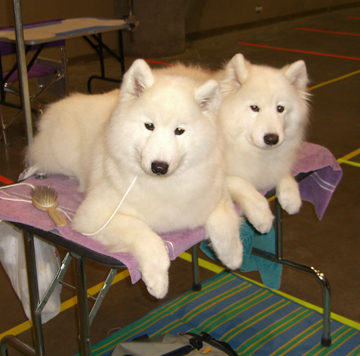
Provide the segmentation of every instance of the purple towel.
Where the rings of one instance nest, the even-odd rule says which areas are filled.
[[[299,184],[301,196],[301,199],[312,203],[315,207],[316,212],[320,220],[321,220],[331,199],[334,192],[342,177],[343,171],[330,151],[325,147],[305,142],[302,145],[300,155],[297,163],[294,168],[293,173],[294,176],[300,173],[307,173],[313,171],[314,173],[302,180]]]
[[[314,203],[319,218],[322,217],[334,191],[342,176],[342,170],[331,153],[324,147],[304,142],[299,161],[294,170],[294,175],[302,172],[317,171],[302,181],[300,187],[302,199]],[[31,203],[7,201],[0,199],[0,219],[11,222],[18,222],[36,227],[46,231],[50,231],[55,229],[52,221],[45,212],[39,211]],[[43,180],[38,180],[32,177],[24,181],[34,185],[51,185],[58,193],[58,207],[66,211],[71,218],[83,198],[83,194],[77,191],[78,182],[64,176],[56,175]],[[70,223],[66,226],[56,228],[63,237],[97,252],[119,260],[129,268],[132,283],[136,282],[142,277],[137,269],[136,261],[130,254],[122,253],[108,253],[101,243],[72,230]],[[194,245],[205,239],[205,230],[202,226],[194,230],[174,232],[161,235],[167,247],[171,261]],[[30,195],[31,187],[18,185],[5,190],[0,190],[0,197],[7,193],[24,199],[31,200]]]

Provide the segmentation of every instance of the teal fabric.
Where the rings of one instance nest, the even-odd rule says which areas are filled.
[[[240,227],[240,237],[242,241],[244,250],[243,261],[240,269],[242,272],[246,272],[258,270],[260,274],[263,284],[272,289],[279,289],[281,283],[282,265],[278,263],[270,261],[264,258],[255,255],[251,253],[253,247],[270,253],[275,253],[275,232],[273,226],[269,233],[261,234],[246,220]],[[211,248],[210,241],[206,240],[201,243],[200,248],[206,255],[215,260],[218,260],[215,253]]]
[[[151,311],[147,315],[115,332],[103,340],[92,346],[92,356],[109,356],[116,345],[132,340],[145,334],[152,338],[168,333],[175,334],[185,332],[201,333],[206,332],[216,339],[228,343],[238,355],[266,356],[271,355],[301,356],[306,355],[359,356],[360,327],[350,326],[338,321],[335,315],[331,322],[332,345],[328,348],[321,345],[323,315],[317,311],[315,307],[306,302],[306,307],[286,297],[268,289],[262,288],[249,281],[244,280],[241,276],[224,271],[203,282],[201,291],[190,290]],[[206,356],[206,354],[198,353],[197,356]]]

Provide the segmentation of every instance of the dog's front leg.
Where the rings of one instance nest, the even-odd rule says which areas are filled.
[[[107,247],[108,251],[113,252],[123,252],[131,254],[135,257],[140,272],[150,294],[158,298],[162,298],[167,294],[168,288],[168,271],[170,264],[170,259],[163,240],[145,223],[141,220],[137,218],[119,213],[117,213],[101,231],[89,237],[100,242]],[[103,193],[101,201],[95,191],[87,196],[75,214],[72,224],[73,228],[79,232],[89,234],[97,231],[111,215],[115,208]]]
[[[274,217],[269,206],[269,204],[265,197],[256,190],[246,179],[235,176],[227,176],[226,181],[228,189],[232,198],[238,205],[251,224],[261,233],[265,233],[269,232],[272,226]]]
[[[298,184],[294,178],[289,174],[280,180],[276,188],[276,195],[282,208],[286,210],[290,214],[294,214],[298,213],[301,207],[302,203]]]
[[[104,231],[99,234],[102,242],[108,246],[110,252],[126,252],[132,254],[135,258],[137,262],[139,270],[150,294],[159,299],[165,297],[168,291],[168,271],[170,264],[170,259],[163,240],[146,224],[142,221],[133,217],[120,214],[116,214]]]
[[[243,259],[243,248],[239,234],[239,228],[241,223],[241,219],[235,209],[234,205],[226,189],[225,196],[219,202],[215,208],[210,214],[205,225],[207,235],[211,243],[211,245],[220,261],[226,266],[231,269],[236,269],[240,267]]]

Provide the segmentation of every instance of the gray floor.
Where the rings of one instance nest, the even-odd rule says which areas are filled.
[[[178,60],[217,69],[235,54],[241,51],[250,61],[279,67],[300,59],[305,60],[311,81],[310,86],[326,83],[311,91],[312,97],[311,124],[307,137],[308,141],[322,145],[330,149],[336,158],[340,158],[360,148],[359,91],[360,47],[359,43],[360,25],[360,8],[353,8],[226,34],[190,42],[184,54],[169,58],[155,58],[159,61],[170,62]],[[342,164],[344,175],[322,221],[318,221],[312,205],[305,203],[298,215],[290,217],[284,212],[284,257],[316,267],[322,271],[330,281],[332,292],[332,312],[360,323],[360,266],[358,257],[360,252],[360,225],[358,221],[360,214],[360,168],[349,164]],[[162,303],[150,297],[141,282],[132,286],[128,278],[112,286],[92,325],[92,341],[96,342],[104,338],[112,329],[122,327],[135,320]],[[47,355],[74,355],[78,350],[77,337],[76,307],[71,307],[44,325]],[[7,130],[10,144],[7,148],[0,140],[0,175],[14,181],[23,168],[22,153],[26,144],[24,122],[20,120]],[[320,286],[316,280],[307,275],[285,268],[283,272],[281,291],[321,307],[322,298]],[[0,334],[26,321],[22,308],[2,268],[0,268],[2,291],[0,298]],[[170,291],[166,301],[191,287],[191,264],[178,258],[171,266],[170,277]],[[86,62],[68,66],[70,91],[86,92],[86,81],[89,76],[99,71],[97,62]],[[89,262],[87,266],[89,288],[104,280],[107,270],[102,266]],[[241,41],[286,49],[294,49],[308,52],[304,53],[237,44]],[[108,74],[119,77],[120,71],[117,64],[107,59]],[[94,82],[94,91],[100,92],[114,88],[114,84]],[[341,32],[346,34],[297,30],[297,27]],[[20,340],[29,341],[31,336],[30,329],[19,334]],[[62,302],[72,297],[75,293],[64,288]],[[209,277],[214,273],[201,268],[202,280]],[[260,280],[255,271],[244,275],[255,280]],[[350,159],[360,164],[360,154]],[[72,283],[73,276],[69,272],[65,279]],[[128,68],[133,59],[127,58],[126,63]],[[330,54],[334,56],[323,56],[319,54]]]

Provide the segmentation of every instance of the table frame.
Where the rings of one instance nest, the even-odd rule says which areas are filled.
[[[80,335],[79,335],[81,355],[91,356],[91,342],[90,327],[99,308],[106,295],[119,268],[127,268],[120,261],[109,256],[104,255],[68,240],[59,235],[36,228],[32,226],[12,222],[10,223],[23,232],[29,291],[31,317],[33,325],[33,339],[34,347],[25,344],[17,338],[10,335],[6,336],[1,340],[0,347],[0,352],[1,356],[8,356],[8,347],[10,346],[27,356],[45,356],[45,351],[43,331],[41,320],[41,313],[55,288],[57,283],[61,282],[69,266],[72,259],[74,260],[75,280],[75,284],[78,303],[78,318],[80,326]],[[40,299],[39,294],[34,243],[34,235],[46,241],[62,247],[69,251],[63,260],[60,268],[42,299]],[[110,268],[110,271],[106,279],[103,287],[97,296],[89,314],[88,309],[88,302],[85,263],[84,262],[85,258],[89,259]],[[201,284],[199,280],[199,270],[196,245],[192,247],[193,259],[194,282],[193,286],[194,290],[201,290]]]
[[[33,331],[34,349],[12,336],[7,336],[2,339],[0,345],[1,356],[7,356],[8,344],[26,356],[41,356],[45,355],[44,341],[41,320],[41,312],[55,287],[57,283],[61,281],[73,257],[74,261],[76,290],[78,301],[78,315],[80,326],[80,343],[81,355],[91,356],[91,343],[90,326],[119,268],[127,268],[120,261],[109,256],[104,255],[68,240],[57,234],[19,223],[11,223],[23,231],[29,288],[31,317],[33,324]],[[274,254],[253,248],[252,253],[259,256],[312,276],[320,282],[323,293],[323,334],[321,340],[322,346],[327,347],[331,345],[330,294],[330,285],[324,274],[314,268],[283,258],[282,245],[282,207],[275,197],[275,226],[276,242]],[[60,246],[69,251],[65,257],[59,270],[55,276],[52,283],[42,299],[39,298],[34,243],[34,235],[56,245]],[[101,290],[98,295],[90,313],[88,313],[87,288],[84,261],[85,257],[110,268],[110,271]],[[196,245],[192,246],[193,284],[193,291],[201,291],[201,284],[199,276],[199,268]],[[274,196],[274,191],[270,191],[267,196]]]

